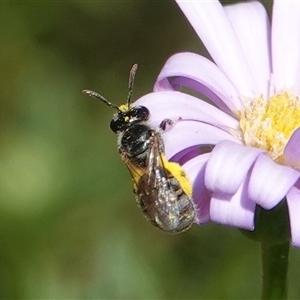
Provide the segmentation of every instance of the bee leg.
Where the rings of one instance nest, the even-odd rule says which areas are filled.
[[[181,117],[178,118],[178,119],[174,121],[174,120],[169,119],[165,119],[160,123],[159,128],[163,131],[169,130],[175,123],[181,120]]]
[[[171,119],[164,119],[159,126],[159,128],[163,131],[165,131],[171,128],[174,123]]]
[[[180,196],[183,192],[183,191],[179,184],[178,185],[178,181],[173,177],[169,179],[169,181],[170,185],[177,196]]]

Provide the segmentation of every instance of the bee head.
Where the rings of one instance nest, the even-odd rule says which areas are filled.
[[[116,133],[124,130],[130,126],[137,123],[141,123],[147,121],[149,118],[150,113],[148,109],[149,108],[147,108],[143,106],[129,107],[127,105],[123,105],[118,108],[118,112],[114,114],[113,118],[110,124],[110,127],[112,131]]]
[[[113,108],[117,110],[117,113],[115,113],[111,122],[110,125],[111,130],[116,133],[125,129],[133,124],[143,122],[148,120],[149,116],[149,111],[146,107],[142,106],[132,107],[131,104],[131,96],[132,96],[134,80],[138,65],[134,64],[130,70],[129,79],[129,83],[128,87],[129,89],[126,104],[118,106],[110,102],[104,97],[98,93],[90,90],[82,90],[83,94],[85,94],[89,96],[97,99],[103,102],[108,106]]]

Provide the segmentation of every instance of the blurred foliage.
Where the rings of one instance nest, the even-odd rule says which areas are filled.
[[[202,52],[200,43],[187,21],[173,1],[45,1],[37,2],[9,1],[0,3],[0,71],[1,87],[0,92],[1,116],[0,137],[1,141],[0,156],[0,298],[55,299],[69,298],[86,299],[242,299],[257,298],[260,294],[260,256],[258,244],[246,239],[235,229],[212,224],[201,227],[195,226],[184,234],[173,236],[163,234],[147,223],[135,203],[130,178],[116,151],[116,137],[108,130],[112,112],[108,107],[81,94],[82,88],[96,89],[113,102],[121,103],[126,99],[128,71],[133,63],[138,62],[140,67],[137,75],[134,94],[135,98],[151,91],[156,77],[165,60],[174,53],[182,51]],[[300,255],[293,249],[290,272],[290,298],[300,298],[298,282]]]

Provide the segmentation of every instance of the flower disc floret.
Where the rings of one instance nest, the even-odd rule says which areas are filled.
[[[300,127],[300,107],[299,98],[286,91],[271,97],[268,101],[262,96],[259,97],[251,101],[246,101],[244,104],[244,109],[237,114],[240,116],[240,126],[243,133],[243,141],[248,146],[259,148],[268,152],[271,158],[278,163],[285,164],[283,153],[286,145],[294,131]]]

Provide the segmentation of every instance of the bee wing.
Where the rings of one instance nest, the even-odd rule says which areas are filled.
[[[149,192],[155,193],[157,198],[161,200],[159,205],[165,205],[169,194],[170,188],[170,184],[168,180],[167,180],[170,175],[165,166],[164,160],[165,161],[160,138],[155,133],[152,146],[149,153],[148,162],[147,166],[148,166],[147,172],[148,184],[149,187],[154,187]]]
[[[121,158],[124,163],[128,169],[130,173],[131,177],[133,181],[134,187],[134,192],[137,193],[138,181],[139,183],[140,179],[145,172],[143,169],[143,168],[137,166],[133,163],[131,161],[125,154],[124,156],[121,152]]]
[[[190,199],[192,196],[192,187],[186,175],[181,167],[178,163],[168,161],[164,153],[164,146],[162,141],[158,133],[154,133],[153,142],[150,148],[147,164],[148,168],[147,169],[148,186],[154,186],[161,194],[161,199],[165,198],[169,200],[171,190],[175,193],[180,193],[184,192]]]
[[[160,136],[156,133],[154,137],[154,141],[150,151],[148,163],[149,167],[149,174],[148,172],[149,179],[149,183],[156,184],[163,178],[168,179],[162,187],[161,185],[161,191],[170,190],[171,185],[173,188],[176,186],[181,189],[188,197],[192,198],[192,186],[184,171],[178,163],[168,161],[164,153],[164,147],[161,140]],[[150,175],[155,173],[155,177]]]

